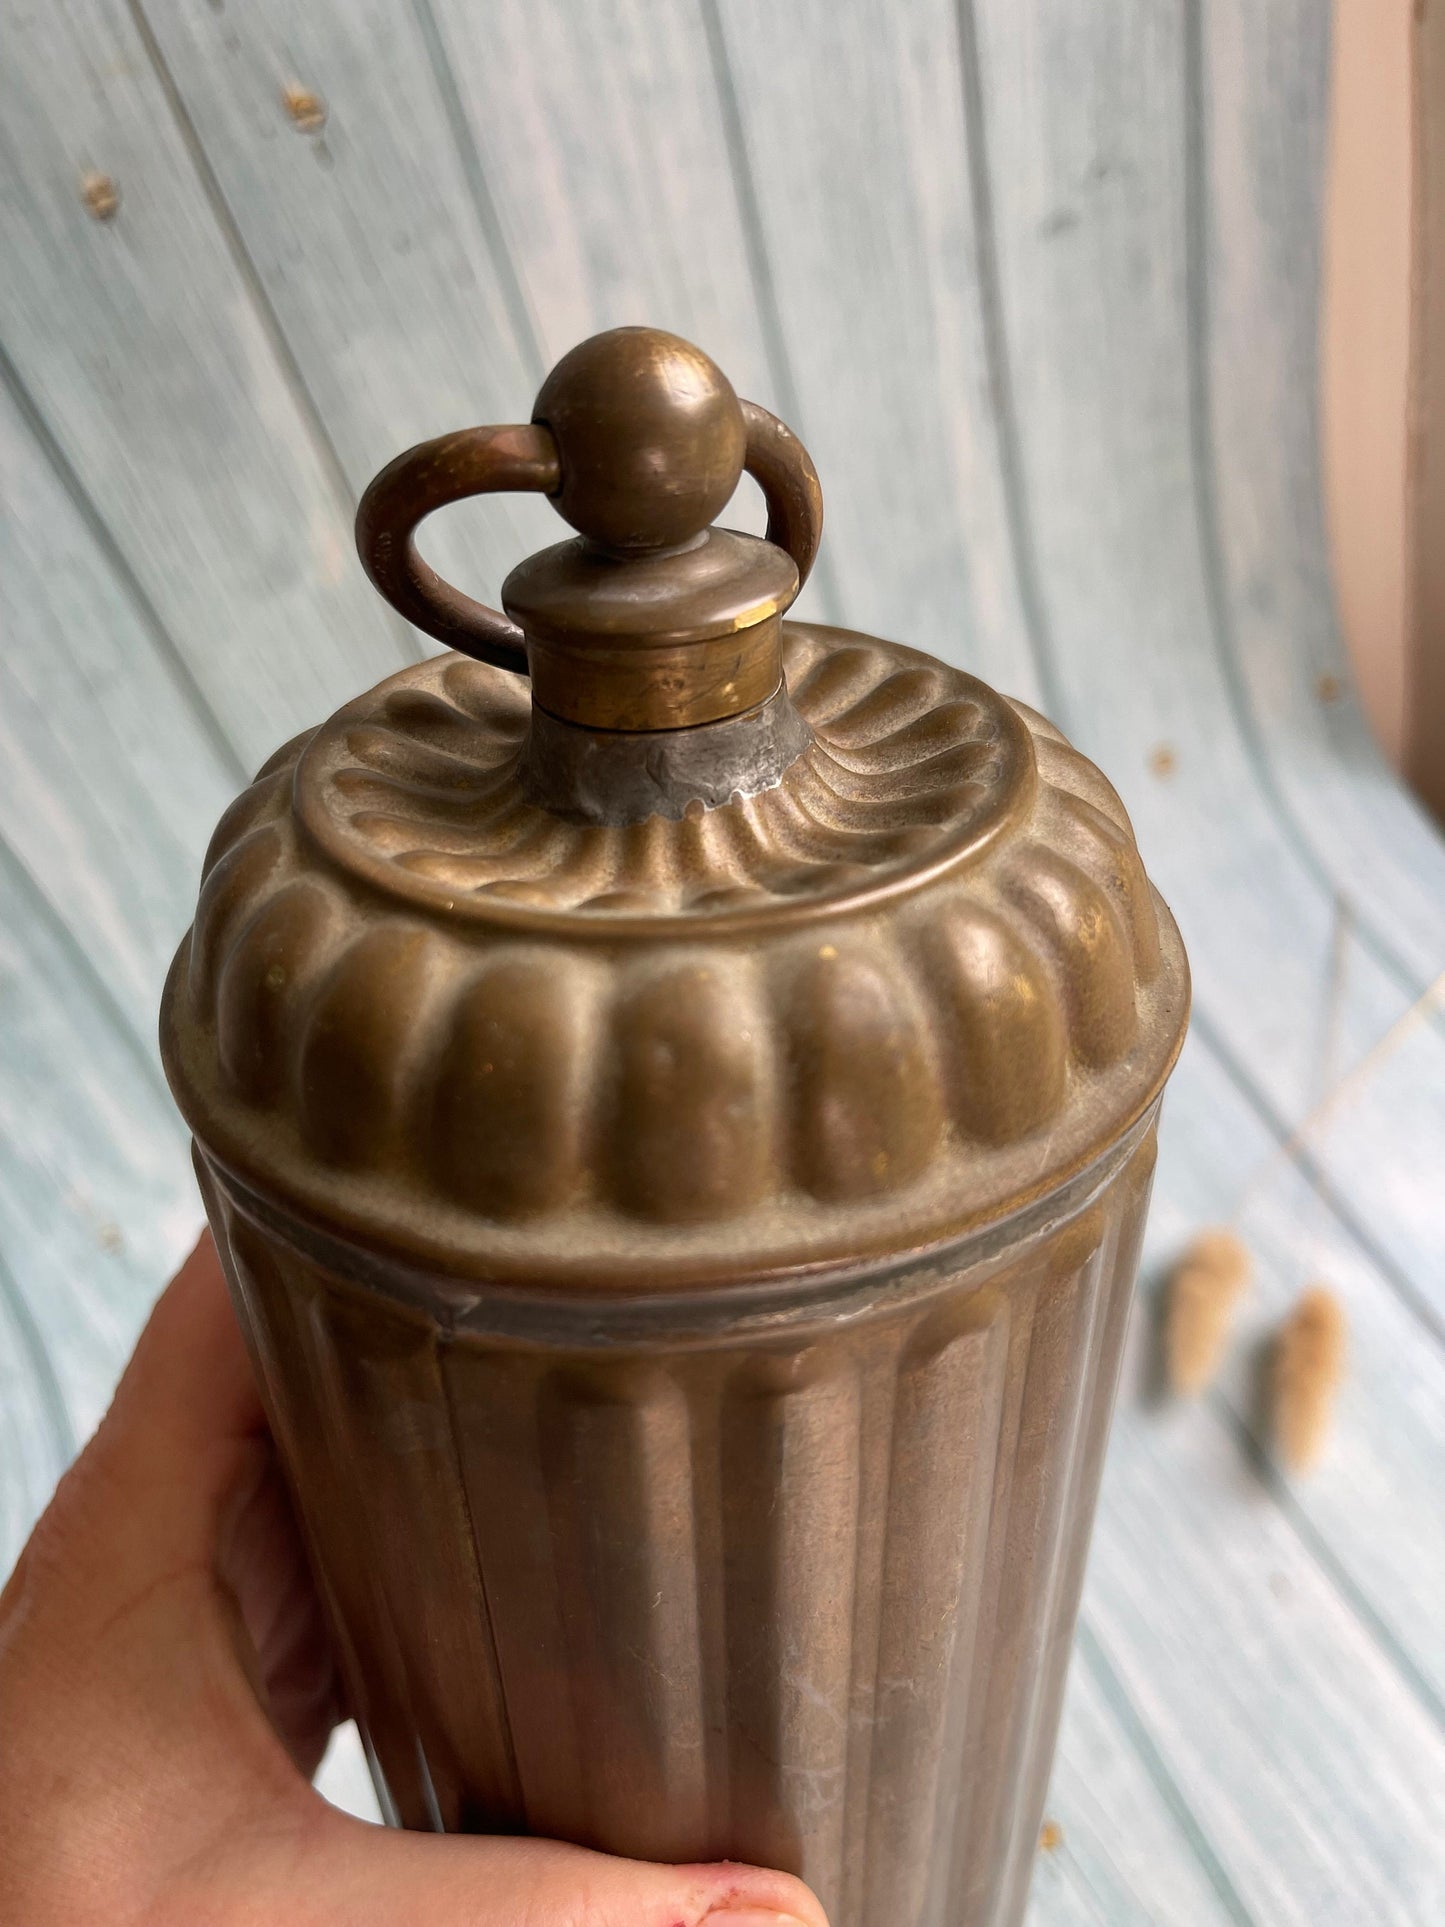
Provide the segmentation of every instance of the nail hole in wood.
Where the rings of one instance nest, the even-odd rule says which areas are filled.
[[[282,91],[282,104],[298,131],[309,134],[317,134],[326,123],[327,109],[323,100],[312,90],[297,83],[290,83]]]
[[[108,221],[114,217],[120,204],[120,194],[116,182],[108,175],[92,171],[84,174],[81,183],[81,198],[91,217],[98,221]]]

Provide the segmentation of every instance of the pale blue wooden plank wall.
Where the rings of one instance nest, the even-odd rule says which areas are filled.
[[[199,1220],[183,1142],[155,1063],[153,1012],[214,816],[270,748],[421,647],[368,592],[350,553],[350,509],[371,471],[408,442],[474,420],[523,418],[544,368],[593,329],[643,319],[689,334],[806,437],[825,480],[830,527],[808,610],[929,647],[1045,707],[1115,778],[1192,951],[1199,1016],[1170,1100],[1146,1281],[1199,1224],[1236,1216],[1260,1266],[1240,1348],[1215,1391],[1185,1409],[1149,1397],[1151,1318],[1141,1304],[1106,1485],[1051,1809],[1064,1839],[1040,1858],[1033,1922],[1340,1927],[1445,1920],[1445,1186],[1445,1029],[1428,1002],[1298,1142],[1300,1120],[1416,1006],[1445,966],[1445,845],[1382,766],[1363,730],[1332,614],[1317,465],[1315,343],[1330,48],[1323,0],[386,0],[7,0],[0,4],[0,1024],[0,1568],[100,1410],[144,1311]],[[1352,1365],[1332,1457],[1314,1480],[1290,1485],[1271,1466],[1257,1407],[1257,1347],[1305,1281],[1335,1287],[1351,1318]],[[443,568],[490,598],[511,560],[549,535],[540,504],[499,501],[456,513],[430,540]],[[115,180],[120,207],[97,221],[80,191],[92,171]],[[325,102],[320,130],[298,128],[282,99],[296,85]]]

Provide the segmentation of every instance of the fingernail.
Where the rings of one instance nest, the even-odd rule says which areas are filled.
[[[796,1915],[752,1908],[740,1910],[731,1909],[720,1912],[709,1912],[700,1927],[808,1927]]]

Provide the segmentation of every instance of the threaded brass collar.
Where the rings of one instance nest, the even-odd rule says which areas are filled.
[[[783,550],[760,538],[713,528],[684,547],[622,559],[582,539],[564,542],[529,558],[512,571],[503,587],[504,607],[525,635],[535,703],[555,717],[593,729],[643,731],[687,728],[747,712],[768,699],[781,683],[780,616],[798,592],[798,567]]]

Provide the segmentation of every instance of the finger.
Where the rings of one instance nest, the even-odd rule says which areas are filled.
[[[213,1237],[206,1229],[158,1301],[118,1387],[108,1420],[128,1429],[138,1424],[169,1451],[252,1436],[264,1428],[264,1416],[251,1367],[227,1292]]]
[[[101,1429],[64,1479],[0,1600],[0,1687],[5,1703],[6,1746],[0,1747],[0,1805],[34,1856],[29,1878],[54,1884],[83,1872],[122,1895],[138,1876],[159,1877],[172,1853],[181,1860],[246,1817],[310,1797],[254,1692],[239,1608],[215,1569],[227,1522],[264,1486],[272,1452],[212,1247],[205,1239],[158,1303]],[[91,1918],[77,1910],[53,1918]]]
[[[204,1556],[236,1608],[238,1656],[294,1760],[309,1779],[336,1722],[338,1691],[333,1654],[289,1498],[279,1473],[247,1353],[228,1297],[213,1240],[207,1230],[155,1308],[95,1446],[97,1483],[108,1473],[124,1485],[131,1501],[124,1529],[137,1560],[155,1563],[162,1539],[169,1557]]]
[[[215,1572],[238,1610],[244,1658],[254,1662],[254,1687],[294,1761],[309,1781],[340,1715],[340,1687],[329,1633],[311,1575],[292,1504],[273,1455],[256,1479],[227,1509],[215,1552]]]
[[[175,1672],[174,1637],[184,1644],[188,1660],[199,1642],[221,1658],[231,1689],[243,1680],[266,1709],[293,1757],[309,1778],[335,1722],[337,1691],[333,1657],[288,1498],[280,1477],[246,1350],[227,1294],[214,1244],[207,1230],[157,1302],[100,1429],[63,1485],[39,1537],[56,1571],[47,1606],[56,1635],[68,1621],[73,1642],[91,1639],[94,1627],[127,1628],[122,1651],[133,1654],[134,1682],[155,1709],[171,1701],[143,1683],[157,1651]]]
[[[308,1860],[308,1883],[314,1883],[318,1923],[335,1927],[407,1927],[423,1916],[431,1927],[515,1927],[522,1922],[571,1927],[718,1927],[828,1927],[822,1907],[808,1888],[792,1876],[734,1863],[667,1866],[616,1858],[561,1843],[534,1839],[443,1837],[382,1830],[334,1812],[327,1817],[324,1846]]]
[[[44,1543],[60,1538],[69,1562],[84,1561],[87,1581],[98,1601],[167,1565],[210,1558],[228,1503],[257,1477],[268,1448],[263,1414],[242,1339],[228,1300],[213,1242],[205,1232],[155,1306],[100,1427],[62,1482],[36,1537]]]

